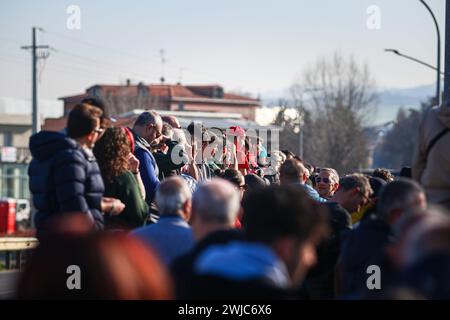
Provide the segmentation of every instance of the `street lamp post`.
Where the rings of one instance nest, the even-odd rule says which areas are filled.
[[[445,28],[445,67],[444,90],[444,106],[450,106],[449,101],[450,103],[450,2],[446,0],[446,16],[445,21],[446,19]]]
[[[401,57],[405,58],[423,65],[436,71],[439,71],[439,69],[434,66],[430,64],[413,57],[407,55],[400,52],[399,50],[395,49],[385,49],[385,52],[391,52]],[[440,71],[439,73],[444,76],[444,72]]]
[[[436,103],[439,107],[440,103],[440,92],[441,70],[441,44],[440,31],[438,23],[436,18],[433,12],[426,2],[423,0],[419,0],[426,8],[431,15],[433,19],[436,28],[437,34],[437,74],[436,95]]]

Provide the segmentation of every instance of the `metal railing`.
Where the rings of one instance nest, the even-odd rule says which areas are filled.
[[[0,264],[3,260],[4,270],[21,269],[24,262],[28,259],[31,252],[38,244],[38,239],[31,237],[0,237]]]

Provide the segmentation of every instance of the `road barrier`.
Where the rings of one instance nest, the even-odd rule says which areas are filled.
[[[4,269],[8,270],[15,269],[21,269],[23,264],[28,258],[32,249],[36,247],[39,241],[35,238],[29,237],[0,237],[0,264],[3,259]],[[14,259],[14,265],[11,263]]]

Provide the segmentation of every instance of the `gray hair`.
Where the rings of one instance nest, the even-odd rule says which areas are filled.
[[[192,200],[192,194],[186,182],[183,178],[177,177],[171,177],[164,180],[159,186],[156,193],[156,202],[160,215],[169,214],[177,214],[186,202]]]
[[[380,197],[379,201],[377,205],[378,206],[377,213],[379,217],[383,219],[387,219],[389,215],[392,211],[396,209],[400,209],[403,211],[409,211],[415,207],[415,203],[414,202],[415,198],[418,194],[425,193],[423,188],[416,182],[410,179],[401,178],[390,183],[383,187],[380,193]]]
[[[229,182],[225,180],[217,178],[212,179],[212,180],[201,183],[198,187],[193,196],[192,206],[195,217],[206,223],[233,224],[240,209],[240,198],[239,193],[235,187]]]
[[[339,182],[339,175],[337,171],[335,169],[331,168],[320,168],[320,172],[328,172],[332,181],[336,184],[340,183]]]
[[[154,111],[152,110],[141,113],[140,115],[139,115],[134,124],[134,126],[145,126],[151,124],[156,124],[156,122],[162,122],[162,119],[160,115]]]

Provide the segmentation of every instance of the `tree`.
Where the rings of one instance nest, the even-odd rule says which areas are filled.
[[[306,70],[303,81],[298,81],[290,88],[294,107],[298,108],[303,117],[304,143],[304,156],[306,161],[318,166],[330,166],[342,173],[347,173],[359,168],[366,166],[368,158],[367,143],[362,126],[367,123],[376,108],[377,97],[375,91],[375,83],[366,65],[359,66],[351,55],[347,60],[337,53],[330,59],[322,58],[314,65]],[[280,139],[282,149],[285,141]],[[288,126],[285,130],[290,130]]]
[[[404,166],[411,166],[414,151],[417,139],[418,130],[424,111],[431,107],[433,104],[433,98],[429,98],[427,102],[422,102],[420,110],[412,109],[406,110],[402,108],[398,111],[395,123],[389,131],[383,137],[380,144],[376,147],[374,155],[374,163],[379,167],[396,168],[400,168]]]
[[[282,150],[286,149],[298,154],[299,148],[299,126],[298,115],[294,119],[288,114],[288,110],[292,108],[292,103],[288,100],[280,98],[277,105],[280,109],[273,123],[273,124],[283,128],[279,136],[280,146]]]

